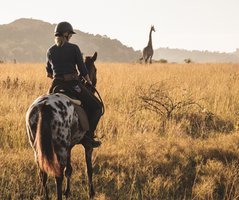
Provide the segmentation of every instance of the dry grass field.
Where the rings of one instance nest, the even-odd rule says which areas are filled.
[[[129,64],[95,63],[98,70],[98,81],[97,88],[101,95],[105,105],[105,114],[101,119],[96,132],[103,142],[101,147],[94,150],[93,157],[94,174],[93,181],[96,194],[95,199],[119,200],[130,199],[150,199],[154,200],[165,199],[219,199],[239,199],[239,100],[239,64],[164,64],[156,63],[151,65]],[[35,99],[46,92],[51,82],[45,75],[45,64],[0,64],[0,199],[44,199],[33,152],[28,141],[25,125],[25,115],[28,108]],[[72,154],[72,165],[73,169],[70,199],[88,199],[87,177],[85,171],[84,151],[82,145],[73,147]],[[49,194],[51,199],[56,199],[54,178],[51,174],[48,181]]]

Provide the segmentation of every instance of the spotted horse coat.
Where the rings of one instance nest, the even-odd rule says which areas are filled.
[[[40,169],[40,175],[42,179],[46,197],[48,196],[47,187],[46,189],[47,172],[50,171],[56,176],[57,187],[59,199],[62,194],[62,185],[63,171],[65,168],[65,175],[67,178],[67,185],[65,194],[68,198],[70,191],[69,183],[72,170],[70,162],[70,155],[72,147],[79,142],[84,137],[85,131],[81,131],[79,118],[70,100],[56,94],[50,94],[41,96],[35,100],[28,110],[26,115],[27,133],[35,155],[35,159]],[[90,185],[90,196],[94,196],[94,192],[92,184],[92,172],[91,159],[93,148],[85,148],[85,152],[88,176]],[[50,146],[52,149],[48,150]]]
[[[45,104],[48,108],[48,113],[52,112],[53,116],[49,124],[51,128],[52,132],[51,132],[53,144],[61,147],[59,151],[55,152],[57,155],[57,159],[59,160],[62,167],[66,165],[67,152],[71,147],[80,142],[83,137],[85,132],[81,130],[79,119],[73,105],[70,100],[66,98],[56,94],[52,94],[48,95],[44,95],[37,98],[30,107],[27,112],[27,122],[26,120],[27,126],[27,131],[31,146],[35,149],[34,143],[36,135],[38,120],[39,116],[39,112],[38,107]]]

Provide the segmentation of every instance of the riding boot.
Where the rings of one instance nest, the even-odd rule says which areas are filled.
[[[101,141],[96,141],[94,138],[98,137],[94,135],[94,132],[88,131],[87,131],[84,137],[81,141],[81,144],[86,147],[90,147],[95,148],[100,147],[101,143]]]
[[[100,141],[96,141],[94,138],[98,137],[94,135],[94,132],[101,116],[102,115],[102,111],[101,109],[97,109],[92,112],[91,111],[91,115],[89,119],[89,129],[90,127],[89,131],[87,131],[84,137],[81,142],[84,146],[88,147],[92,147],[95,148],[100,146],[101,144],[101,142]]]

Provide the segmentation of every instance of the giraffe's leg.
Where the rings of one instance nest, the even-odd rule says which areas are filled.
[[[139,59],[140,65],[141,63],[141,62],[143,59],[143,57]]]
[[[66,196],[66,200],[70,195],[70,178],[72,173],[71,158],[71,151],[70,149],[67,155],[67,165],[65,170],[66,182],[66,188],[64,194]]]
[[[93,187],[92,180],[92,156],[93,148],[89,147],[85,147],[85,156],[87,168],[87,172],[89,184],[89,188],[90,192],[89,193],[91,199],[95,194]]]
[[[150,56],[149,59],[149,63],[152,64],[152,56]]]
[[[49,199],[48,194],[46,183],[47,181],[47,173],[44,172],[40,170],[39,174],[43,187],[43,191],[46,198],[46,200],[48,200]]]

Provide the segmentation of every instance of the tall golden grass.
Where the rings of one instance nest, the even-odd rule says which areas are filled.
[[[100,93],[105,105],[105,114],[101,119],[96,131],[97,135],[102,138],[103,144],[100,148],[94,150],[93,161],[94,170],[93,181],[96,193],[95,199],[233,199],[239,198],[239,172],[238,168],[239,154],[239,104],[238,100],[239,86],[239,64],[154,64],[150,65],[130,64],[96,63],[98,81],[97,88]],[[34,155],[27,138],[25,124],[25,115],[28,108],[35,99],[46,92],[52,80],[45,77],[45,64],[0,64],[0,199],[42,199],[41,185],[38,175],[38,170],[34,160]],[[88,199],[87,177],[85,171],[84,152],[80,144],[72,149],[72,165],[73,169],[70,199]],[[162,110],[161,114],[154,112],[152,107],[145,103],[143,99],[147,94],[149,99],[159,101],[155,106]],[[48,182],[50,198],[56,199],[54,177],[50,176]],[[169,117],[167,109],[180,102],[181,107],[175,107]],[[160,91],[161,97],[154,96],[156,90]]]

